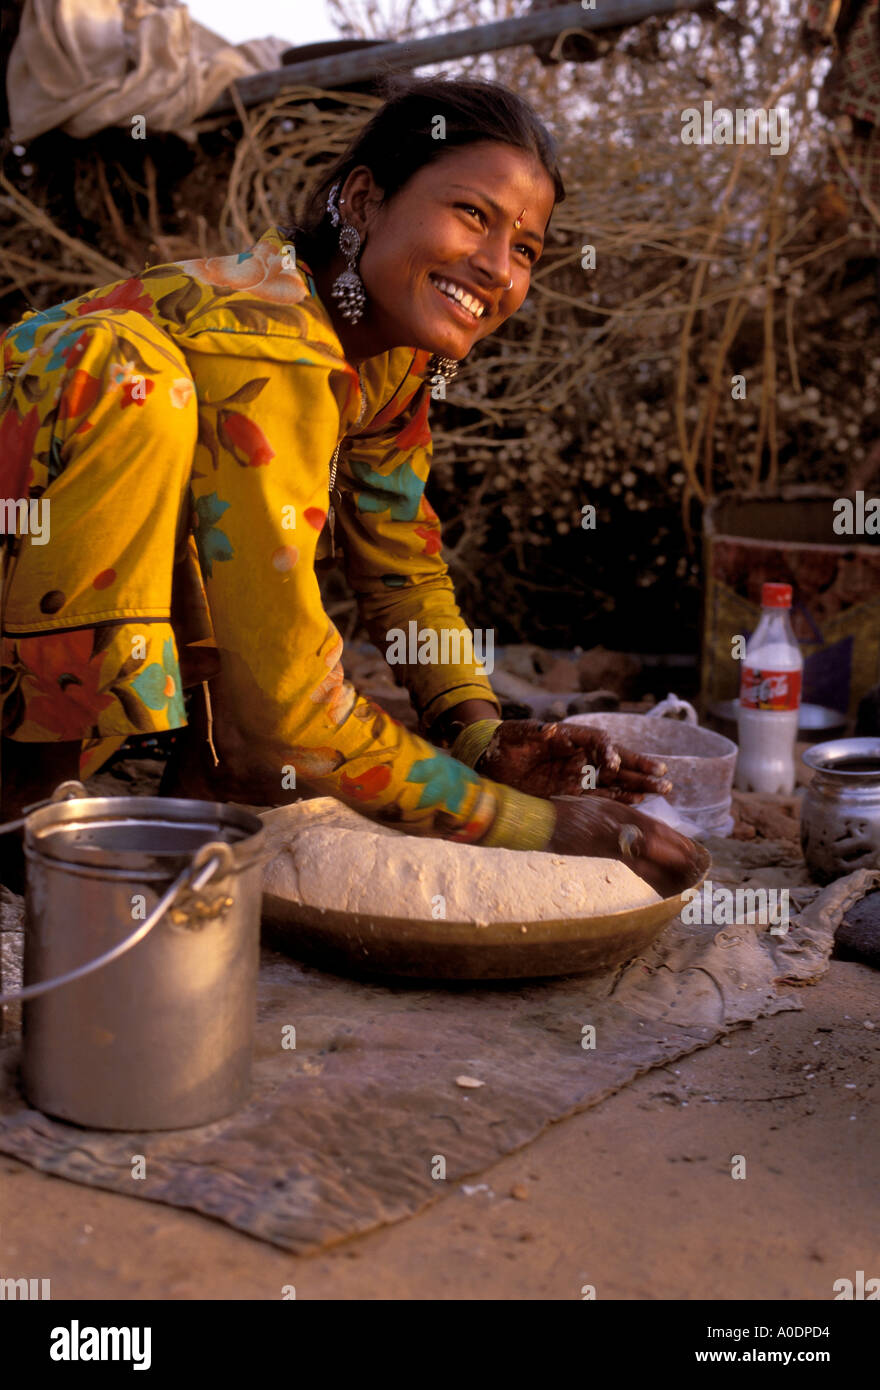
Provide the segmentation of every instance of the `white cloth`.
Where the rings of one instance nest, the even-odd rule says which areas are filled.
[[[7,88],[12,140],[23,143],[57,126],[78,139],[109,126],[132,126],[132,117],[143,116],[147,131],[172,131],[192,139],[191,125],[234,79],[279,67],[281,54],[290,42],[270,37],[233,46],[192,19],[186,6],[176,0],[25,0],[19,32],[8,59]]]

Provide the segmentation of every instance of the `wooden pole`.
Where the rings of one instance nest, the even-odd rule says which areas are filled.
[[[415,40],[379,44],[374,47],[296,63],[274,70],[239,79],[234,86],[245,108],[270,99],[286,86],[337,87],[396,71],[404,71],[457,58],[511,47],[553,37],[568,29],[595,30],[637,23],[651,16],[663,16],[687,10],[711,8],[710,0],[596,0],[597,9],[586,8],[580,3],[530,13],[520,17]],[[235,105],[228,88],[202,116],[210,117],[235,110]]]

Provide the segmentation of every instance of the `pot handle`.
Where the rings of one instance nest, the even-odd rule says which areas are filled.
[[[699,723],[695,709],[689,702],[681,700],[676,694],[670,692],[665,699],[646,712],[646,717],[671,718],[681,719],[683,711],[683,722],[695,726]]]
[[[0,835],[7,834],[24,826],[31,813],[48,805],[67,800],[87,798],[89,793],[85,786],[78,780],[68,780],[58,785],[49,797],[31,804],[24,808],[21,816],[15,820],[0,824]]]
[[[96,971],[124,954],[145,937],[154,928],[183,892],[198,892],[207,884],[219,869],[221,878],[229,870],[230,854],[228,845],[218,842],[200,846],[189,865],[171,885],[146,919],[128,936],[102,955],[81,965],[61,976],[0,995],[0,1006],[34,998],[47,993]],[[80,783],[63,783],[49,801],[70,799],[70,795],[58,796],[64,787],[78,787]]]

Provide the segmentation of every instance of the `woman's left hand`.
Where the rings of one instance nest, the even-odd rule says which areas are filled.
[[[476,768],[479,774],[530,795],[548,798],[552,796],[595,794],[630,804],[638,803],[649,793],[667,794],[673,784],[665,778],[666,766],[661,760],[634,753],[614,743],[600,730],[581,725],[543,723],[537,720],[514,720],[501,723]],[[586,775],[588,767],[594,770],[593,776]]]

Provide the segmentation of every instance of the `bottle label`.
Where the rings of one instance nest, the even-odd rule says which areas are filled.
[[[799,709],[802,683],[802,671],[794,670],[780,672],[745,666],[742,673],[740,696],[740,705],[745,708],[780,711]]]

